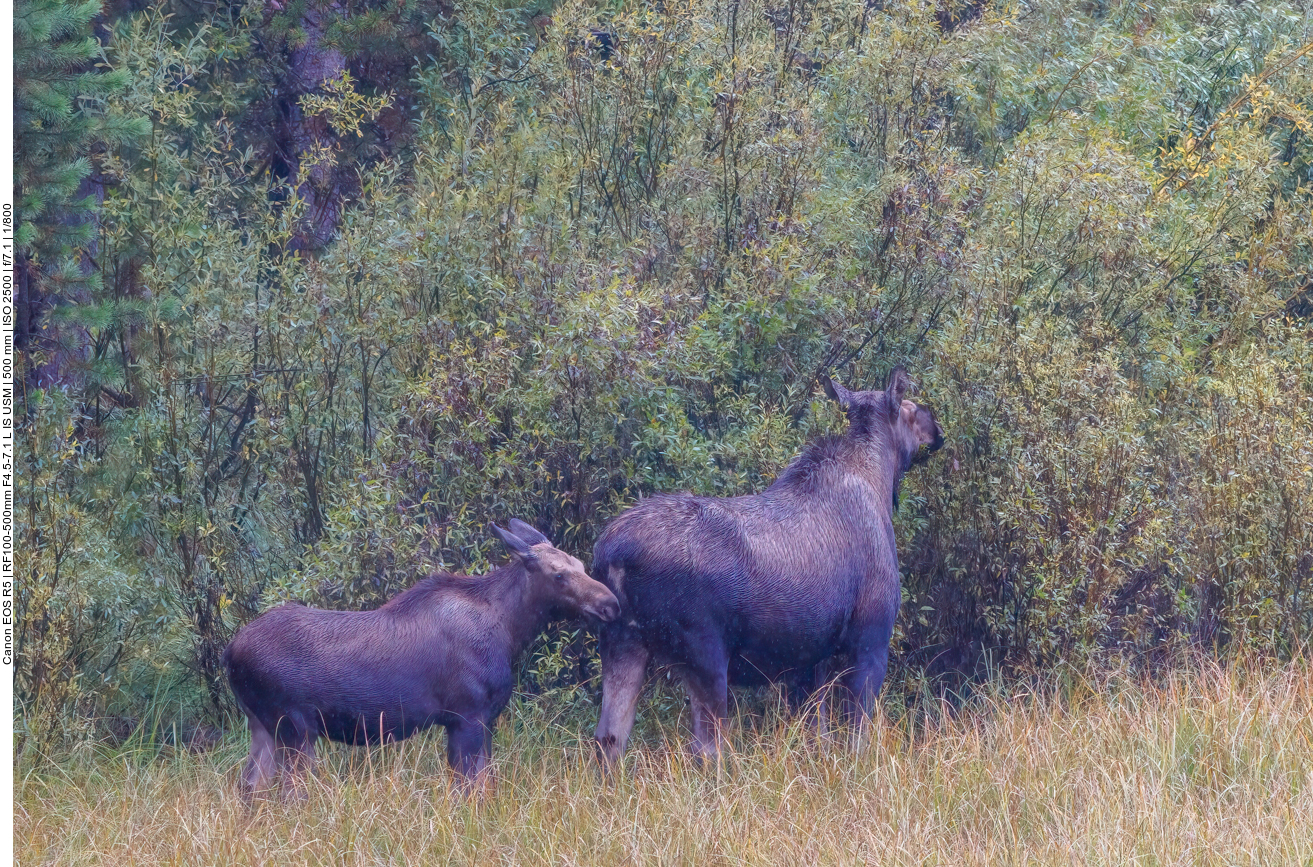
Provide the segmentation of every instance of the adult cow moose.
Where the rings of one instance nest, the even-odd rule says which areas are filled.
[[[843,660],[847,693],[863,718],[869,714],[886,673],[889,645],[901,592],[891,514],[902,474],[943,445],[943,432],[931,409],[903,398],[912,386],[903,368],[893,370],[883,391],[850,391],[826,378],[824,391],[847,412],[847,434],[815,441],[762,494],[718,499],[685,494],[652,496],[611,521],[595,546],[593,574],[613,591],[621,604],[621,617],[603,626],[600,636],[604,696],[596,736],[604,760],[613,764],[625,749],[650,660],[675,669],[690,696],[694,752],[701,756],[719,752],[719,729],[727,714],[727,685],[777,679],[805,685],[832,656]]]
[[[608,622],[620,613],[616,598],[606,587],[590,578],[579,560],[553,546],[546,536],[522,521],[511,520],[509,532],[493,524],[492,529],[514,556],[510,563],[484,576],[431,575],[372,611],[329,611],[289,603],[265,613],[239,631],[223,655],[231,687],[248,722],[253,744],[240,781],[244,797],[267,786],[284,767],[297,776],[313,767],[318,737],[357,745],[403,739],[435,724],[447,728],[447,758],[452,768],[466,779],[482,774],[489,757],[493,724],[512,693],[514,659],[554,614],[580,612]]]

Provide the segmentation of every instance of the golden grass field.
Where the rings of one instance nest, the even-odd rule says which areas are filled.
[[[494,754],[494,781],[481,798],[465,798],[451,788],[440,730],[381,750],[321,747],[322,763],[304,802],[243,804],[235,795],[236,775],[246,748],[244,732],[234,732],[213,752],[197,755],[154,748],[87,748],[53,760],[24,755],[18,764],[15,793],[15,845],[19,864],[320,865],[603,865],[616,864],[741,865],[920,864],[1313,865],[1313,667],[1300,662],[1289,666],[1198,667],[1148,680],[1109,674],[1054,688],[996,687],[955,710],[935,707],[876,721],[864,747],[842,729],[821,736],[808,724],[771,711],[736,717],[722,763],[700,767],[683,753],[684,729],[647,722],[620,775],[600,776],[585,735],[592,720],[578,710],[551,718],[538,703],[516,704],[503,717]]]

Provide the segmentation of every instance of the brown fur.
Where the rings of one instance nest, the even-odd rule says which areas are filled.
[[[605,759],[613,762],[624,751],[649,659],[673,667],[683,680],[691,699],[695,751],[710,754],[718,749],[717,731],[727,712],[727,685],[779,679],[808,689],[837,657],[848,667],[843,684],[860,714],[868,715],[886,672],[889,642],[901,594],[891,518],[900,477],[909,467],[943,444],[943,433],[930,409],[903,399],[911,384],[902,369],[896,369],[884,391],[851,392],[826,380],[826,392],[844,408],[850,421],[846,435],[817,440],[763,493],[731,499],[664,494],[645,500],[610,522],[595,547],[593,571],[620,599],[622,616],[602,628],[603,703],[596,736]]]
[[[447,728],[449,764],[463,777],[478,776],[486,766],[494,723],[511,694],[513,661],[556,611],[578,612],[610,621],[620,608],[612,592],[588,576],[579,560],[555,548],[546,537],[525,523],[513,520],[511,533],[493,525],[493,529],[512,552],[513,562],[483,576],[435,575],[422,580],[374,611],[326,611],[292,603],[269,611],[240,630],[223,654],[229,680],[252,735],[252,749],[241,778],[243,795],[267,787],[284,767],[299,775],[314,766],[315,743],[320,736],[352,744],[398,740],[436,724]]]

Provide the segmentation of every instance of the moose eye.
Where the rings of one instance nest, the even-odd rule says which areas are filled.
[[[558,582],[565,583],[566,579],[564,573],[557,572],[554,577]]]

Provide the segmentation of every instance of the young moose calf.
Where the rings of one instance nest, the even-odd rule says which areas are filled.
[[[544,535],[523,521],[511,520],[511,532],[492,527],[514,556],[512,562],[484,576],[432,575],[370,612],[339,612],[288,604],[267,612],[240,630],[223,654],[231,687],[247,719],[252,738],[251,752],[240,779],[243,797],[270,785],[277,771],[287,767],[297,776],[313,767],[316,740],[321,736],[352,745],[402,739],[435,724],[447,727],[449,765],[466,778],[478,776],[487,765],[494,722],[509,699],[513,682],[512,665],[516,657],[559,608],[611,621],[620,613],[615,595],[587,575],[580,561],[554,547]]]

